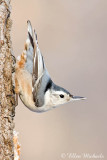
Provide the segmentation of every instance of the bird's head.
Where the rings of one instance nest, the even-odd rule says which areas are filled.
[[[47,105],[53,106],[53,108],[54,108],[62,104],[69,103],[67,102],[78,100],[82,100],[86,99],[84,97],[76,96],[71,95],[68,91],[61,87],[56,85],[52,82],[46,91],[45,96],[45,103],[48,103],[45,105],[49,104]]]

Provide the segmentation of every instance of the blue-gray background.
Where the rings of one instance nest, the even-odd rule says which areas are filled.
[[[12,0],[12,12],[11,17],[13,21],[12,32],[13,51],[16,56],[20,55],[23,49],[27,34],[27,27],[26,20],[31,20],[33,26],[36,30],[38,34],[39,44],[45,60],[45,62],[50,74],[55,82],[67,89],[73,94],[87,97],[87,101],[79,101],[63,105],[58,108],[42,114],[34,113],[30,111],[20,102],[16,110],[15,127],[19,134],[21,146],[21,160],[61,160],[61,153],[75,153],[79,154],[83,153],[98,154],[102,153],[105,157],[105,160],[107,159],[107,97],[107,0],[21,0],[23,1],[16,0]],[[68,160],[67,156],[64,160]]]

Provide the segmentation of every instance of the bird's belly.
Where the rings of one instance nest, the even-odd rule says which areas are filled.
[[[26,107],[33,111],[35,111],[35,110],[37,107],[36,108],[35,104],[33,100],[32,87],[32,75],[28,72],[25,70],[20,70],[20,72],[18,72],[17,77],[18,82],[19,86],[19,94],[20,98]]]
[[[34,112],[36,112],[40,113],[45,112],[52,109],[50,106],[46,106],[46,105],[39,107],[35,106],[35,104],[33,100],[31,99],[33,98],[27,97],[29,96],[22,94],[24,95],[20,95],[20,98],[21,100],[27,108]]]
[[[35,106],[35,103],[33,99],[32,88],[32,75],[28,72],[25,70],[20,70],[17,74],[16,72],[17,81],[18,79],[19,89],[19,96],[24,105],[29,109],[34,112],[45,112],[51,109],[53,108],[51,107],[48,105],[46,105],[46,104],[40,107]]]
[[[32,98],[30,97],[28,96],[30,95],[21,94],[19,95],[21,100],[26,107],[32,111],[36,112],[37,107],[36,107]]]

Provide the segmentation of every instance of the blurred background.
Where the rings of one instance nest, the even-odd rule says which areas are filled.
[[[13,51],[16,57],[22,53],[27,35],[27,19],[31,20],[33,27],[35,28],[38,35],[39,45],[42,52],[49,72],[55,83],[69,90],[72,94],[87,97],[87,100],[83,101],[78,101],[60,106],[60,107],[45,113],[38,114],[30,111],[19,100],[19,104],[16,109],[15,124],[15,128],[19,133],[19,140],[21,144],[21,160],[59,160],[63,159],[68,160],[68,157],[61,157],[61,153],[73,153],[80,154],[84,153],[95,154],[103,154],[105,160],[107,159],[107,86],[107,0],[26,0],[20,1],[18,0],[12,1],[12,12],[11,17],[13,21],[12,32]]]

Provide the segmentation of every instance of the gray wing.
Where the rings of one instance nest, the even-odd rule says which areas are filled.
[[[33,58],[34,54],[33,56],[34,52],[34,48],[33,35],[33,31],[32,26],[30,22],[31,21],[27,21],[28,28],[28,32],[27,39],[25,45],[25,47],[27,58],[25,66],[26,70],[32,74],[33,72]]]
[[[44,96],[47,89],[48,86],[49,88],[49,84],[52,84],[52,82],[49,75],[47,70],[45,66],[43,57],[39,48],[37,37],[37,35],[35,31],[34,32],[34,54],[33,69],[33,73],[32,88],[33,98],[36,106],[39,107],[43,106],[45,102],[44,101]]]

